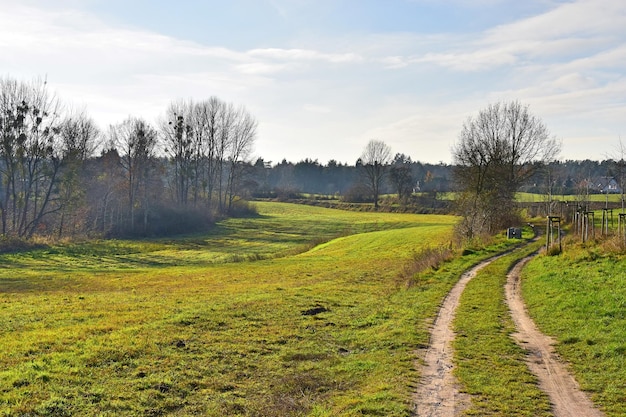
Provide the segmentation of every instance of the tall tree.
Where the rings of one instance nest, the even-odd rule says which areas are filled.
[[[398,199],[402,202],[406,202],[412,193],[415,182],[412,171],[411,164],[411,158],[403,154],[396,154],[390,167],[389,172],[389,181],[396,191],[398,195]]]
[[[237,190],[242,178],[244,164],[249,157],[252,151],[254,142],[256,135],[257,122],[252,115],[249,114],[245,108],[241,107],[235,111],[235,122],[231,132],[231,137],[229,144],[227,158],[229,165],[226,190],[228,203],[227,207],[227,211],[231,211],[233,203]]]
[[[547,128],[541,120],[530,113],[528,106],[513,102],[492,104],[479,112],[477,116],[468,118],[452,151],[453,160],[457,168],[455,176],[461,191],[460,208],[464,217],[464,232],[470,238],[477,233],[485,232],[492,233],[498,229],[506,226],[515,214],[513,202],[515,193],[524,181],[532,175],[541,165],[554,159],[560,151],[560,143],[549,135]]]
[[[223,110],[224,104],[221,100],[216,97],[210,97],[209,99],[201,101],[194,106],[194,121],[192,124],[194,130],[194,134],[197,139],[198,148],[197,146],[198,155],[201,159],[203,163],[198,166],[198,171],[196,176],[199,180],[197,190],[201,184],[205,197],[206,210],[210,212],[214,210],[213,201],[218,188],[216,184],[219,176],[218,171],[221,165],[217,162],[221,156],[218,145],[218,140],[221,136],[221,130],[220,115]]]
[[[191,200],[195,206],[203,200],[208,213],[212,211],[226,212],[230,209],[241,178],[243,162],[250,155],[256,134],[257,121],[242,107],[236,107],[232,104],[226,103],[215,97],[197,103],[192,101],[172,103],[166,113],[165,122],[161,122],[161,131],[165,150],[173,166],[173,186],[176,204],[184,207]]]
[[[173,187],[176,203],[182,206],[188,205],[189,197],[189,192],[194,182],[196,171],[193,166],[198,163],[198,155],[196,151],[197,147],[195,132],[192,126],[194,122],[194,104],[190,101],[185,102],[184,101],[172,102],[166,112],[165,121],[161,123],[161,132],[164,144],[164,151],[170,157],[173,167]]]
[[[60,179],[58,188],[59,192],[59,201],[60,207],[57,226],[59,238],[64,235],[67,223],[71,228],[70,235],[81,229],[80,224],[86,220],[85,209],[85,203],[84,170],[87,159],[93,156],[98,143],[100,133],[94,121],[81,112],[66,117],[60,125],[60,137],[63,144],[63,158]]]
[[[144,232],[147,226],[148,215],[151,202],[149,193],[150,173],[152,166],[153,158],[157,143],[157,134],[153,127],[143,120],[131,117],[110,129],[111,141],[114,143],[120,157],[120,162],[125,173],[128,208],[128,219],[130,230],[136,233],[135,222],[136,209],[140,209],[142,215]]]
[[[57,99],[47,91],[46,82],[39,80],[29,83],[19,82],[9,78],[1,78],[0,83],[0,202],[1,234],[31,237],[39,227],[46,216],[58,210],[58,206],[53,203],[64,151],[62,142],[59,137],[60,127],[60,107]]]
[[[366,183],[372,194],[374,202],[375,208],[379,206],[378,202],[381,186],[386,176],[391,156],[391,148],[381,140],[370,140],[366,146],[360,158],[361,167]]]

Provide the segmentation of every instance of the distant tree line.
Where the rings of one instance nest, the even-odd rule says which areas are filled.
[[[314,194],[336,198],[351,202],[374,202],[374,196],[368,185],[363,163],[360,158],[353,164],[343,163],[332,160],[325,164],[308,158],[295,163],[285,160],[275,164],[260,158],[253,164],[251,174],[248,178],[248,191],[252,197],[297,198],[305,194]],[[451,166],[442,163],[434,164],[412,161],[410,157],[399,152],[385,166],[385,173],[379,187],[379,194],[398,194],[398,186],[403,197],[416,192],[435,193],[453,190]]]
[[[328,196],[348,202],[370,202],[377,206],[381,195],[394,195],[398,204],[415,204],[416,192],[435,201],[441,193],[467,190],[467,185],[476,186],[477,194],[466,194],[463,200],[471,207],[491,200],[494,208],[506,207],[497,198],[511,199],[513,190],[552,194],[597,193],[600,179],[613,178],[623,193],[625,174],[624,151],[605,161],[537,161],[533,159],[504,159],[490,162],[489,168],[471,165],[472,160],[462,160],[463,153],[482,141],[472,143],[474,118],[467,122],[456,151],[455,165],[421,163],[402,153],[392,156],[391,148],[379,140],[371,140],[353,165],[332,160],[325,164],[308,158],[295,163],[285,160],[275,163],[259,158],[251,159],[258,123],[246,109],[213,97],[203,101],[173,101],[155,125],[133,116],[102,131],[85,112],[69,111],[50,93],[44,81],[22,82],[9,78],[0,78],[0,237],[30,238],[35,235],[62,237],[87,236],[153,236],[195,232],[205,229],[222,216],[251,214],[254,208],[246,202],[252,198],[302,198],[306,193]],[[500,188],[500,179],[506,179],[511,187]],[[484,183],[472,183],[472,178],[479,179]]]
[[[250,197],[292,197],[297,198],[307,194],[314,194],[342,199],[346,201],[373,202],[373,198],[366,186],[359,159],[353,164],[343,163],[332,160],[324,165],[317,160],[305,159],[295,163],[284,160],[275,165],[259,157],[250,167],[249,174],[246,178],[245,194]],[[522,182],[519,191],[545,195],[550,192],[554,195],[577,195],[583,193],[598,194],[603,192],[598,186],[601,181],[607,178],[614,178],[617,183],[623,175],[620,160],[606,159],[601,161],[587,160],[574,160],[554,161],[544,164],[536,164],[533,174]],[[392,158],[384,181],[381,186],[381,193],[387,195],[392,194],[401,197],[416,193],[434,196],[438,194],[458,191],[459,185],[455,178],[455,165],[440,163],[434,164],[415,161],[405,154],[399,153]]]

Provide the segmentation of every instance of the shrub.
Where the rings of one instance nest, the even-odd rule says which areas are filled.
[[[370,202],[372,201],[371,192],[368,187],[362,184],[356,184],[345,192],[341,198],[342,201],[352,203],[359,203]]]
[[[426,247],[415,253],[411,261],[406,265],[401,274],[401,279],[405,281],[407,287],[414,285],[416,275],[430,269],[437,269],[444,263],[454,258],[454,251],[451,246],[449,247],[440,246],[438,247]]]
[[[146,228],[142,227],[143,217],[138,215],[135,220],[136,231],[126,230],[111,233],[109,237],[115,236],[118,237],[153,237],[170,236],[182,234],[193,233],[208,230],[215,221],[212,214],[208,210],[192,207],[174,207],[162,205],[155,207],[150,211]]]
[[[253,216],[258,215],[258,211],[256,206],[248,201],[242,199],[238,199],[233,201],[229,211],[229,215],[236,217],[249,217]]]
[[[28,240],[15,237],[9,236],[0,235],[0,253],[17,252],[36,248],[41,246],[34,242]]]

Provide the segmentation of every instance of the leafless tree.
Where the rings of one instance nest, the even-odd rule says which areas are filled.
[[[194,151],[196,147],[194,132],[192,128],[193,118],[193,103],[190,101],[178,101],[170,104],[166,112],[166,116],[161,123],[160,130],[165,153],[170,158],[173,168],[173,190],[176,203],[183,206],[187,205],[189,201],[189,192],[194,180],[194,163],[197,163],[196,153]]]
[[[63,144],[60,138],[60,106],[56,97],[48,92],[46,82],[39,79],[29,84],[8,78],[1,78],[0,83],[0,200],[1,234],[31,237],[41,225],[44,218],[59,209],[54,203],[55,191],[64,152]]]
[[[227,211],[231,208],[241,171],[241,164],[250,154],[255,140],[257,121],[242,107],[236,107],[215,97],[197,103],[192,101],[172,103],[166,114],[165,121],[161,123],[161,132],[166,153],[172,162],[176,203],[184,206],[191,200],[195,206],[203,200],[208,211],[215,209],[221,212]]]
[[[229,163],[226,192],[228,202],[227,211],[232,210],[233,201],[236,196],[236,192],[242,176],[242,165],[249,157],[252,150],[256,134],[257,122],[252,115],[249,114],[245,108],[241,107],[235,111],[235,124],[231,132],[231,138],[229,143],[227,159]]]
[[[60,179],[58,188],[60,208],[57,225],[59,238],[64,235],[67,223],[70,227],[70,235],[79,230],[84,230],[86,226],[80,227],[81,223],[86,222],[85,195],[86,191],[82,182],[85,162],[94,155],[96,149],[99,145],[100,132],[94,121],[83,112],[70,115],[65,118],[60,125],[59,137],[63,145],[63,156]]]
[[[386,176],[391,158],[391,148],[381,140],[370,140],[366,146],[360,158],[360,161],[366,184],[369,188],[373,196],[375,208],[378,208],[378,201],[380,192],[380,188]]]
[[[135,217],[137,208],[141,209],[144,230],[147,225],[148,215],[151,202],[149,193],[150,173],[157,142],[157,134],[154,128],[141,119],[131,117],[119,124],[110,128],[110,140],[117,150],[120,157],[120,162],[126,176],[126,189],[128,200],[129,229],[135,233]]]
[[[479,112],[477,116],[468,118],[462,128],[458,141],[452,149],[453,160],[457,168],[455,175],[461,191],[460,207],[465,219],[465,233],[470,238],[477,233],[485,232],[492,233],[506,225],[514,214],[514,197],[521,184],[534,173],[537,168],[555,158],[560,151],[560,142],[551,137],[544,123],[530,112],[528,107],[516,101],[492,104]]]

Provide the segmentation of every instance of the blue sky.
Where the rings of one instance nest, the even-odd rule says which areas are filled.
[[[172,100],[185,99],[203,100],[211,96],[246,107],[260,122],[254,155],[269,161],[313,159],[354,163],[370,139],[384,140],[393,150],[423,162],[450,162],[450,151],[465,119],[495,101],[519,100],[544,121],[553,135],[564,143],[561,159],[601,159],[615,154],[620,140],[626,140],[626,2],[615,0],[525,0],[262,0],[200,1],[96,0],[18,1],[0,0],[0,75],[27,81],[42,75],[62,100],[77,108],[85,108],[103,130],[133,114],[155,123]]]

